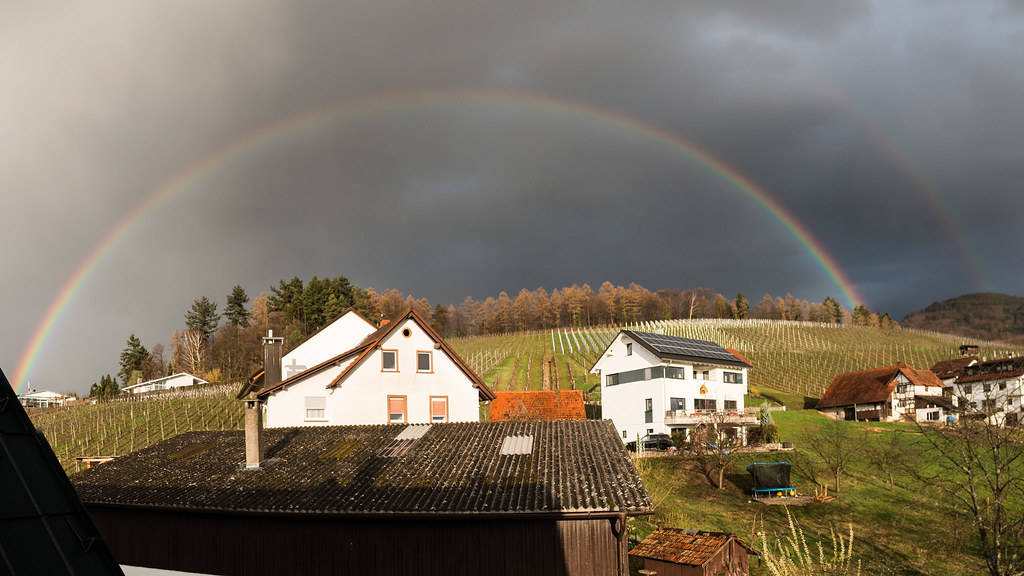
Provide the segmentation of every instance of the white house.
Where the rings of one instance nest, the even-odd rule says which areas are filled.
[[[747,370],[752,366],[736,353],[711,342],[659,334],[622,330],[614,338],[590,370],[601,378],[603,417],[613,421],[624,442],[651,433],[671,433],[675,430],[688,431],[704,423],[724,424],[744,435],[745,427],[758,423],[756,416],[745,416],[744,398],[747,391]]]
[[[1016,425],[1021,423],[1022,403],[1024,396],[1024,357],[1015,357],[984,362],[964,368],[953,384],[953,394],[958,400],[960,408],[967,414],[983,415],[990,423],[999,424]]]
[[[68,402],[74,401],[75,397],[62,394],[50,391],[34,391],[30,393],[18,396],[19,403],[24,407],[43,408],[63,406]]]
[[[129,386],[123,388],[122,391],[135,394],[185,387],[201,384],[205,384],[209,382],[188,373],[178,373],[173,375],[163,377]]]
[[[364,338],[360,343],[278,383],[265,386],[257,392],[257,397],[266,403],[266,425],[270,427],[473,421],[479,421],[480,402],[493,400],[496,396],[429,325],[414,310],[410,309]]]

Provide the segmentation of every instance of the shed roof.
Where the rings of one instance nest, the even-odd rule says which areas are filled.
[[[548,422],[449,423],[420,426],[415,435],[407,431],[414,427],[399,425],[281,428],[264,430],[268,463],[257,470],[245,469],[243,431],[210,431],[186,433],[71,476],[84,502],[98,504],[284,514],[297,513],[377,515],[402,513],[434,515],[504,513],[650,513],[653,507],[640,477],[610,421],[581,420]],[[502,454],[502,447],[510,437],[532,437],[528,453]]]
[[[0,574],[107,575],[123,574],[87,513],[45,438],[36,430],[20,404],[6,376],[0,370],[0,488]]]
[[[659,528],[630,551],[629,555],[644,558],[694,566],[702,566],[733,538],[751,554],[758,555],[759,553],[733,534],[727,533],[688,530],[677,528]]]
[[[929,370],[917,370],[903,363],[897,365],[852,372],[836,375],[817,405],[818,409],[831,407],[870,403],[884,402],[888,400],[895,388],[897,375],[902,373],[914,386],[945,387],[934,373]]]
[[[537,420],[581,420],[586,418],[583,394],[582,390],[548,390],[544,391],[517,391],[495,392],[497,398],[489,404],[490,421]]]

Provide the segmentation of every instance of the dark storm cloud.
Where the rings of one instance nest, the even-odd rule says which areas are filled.
[[[1020,294],[1021,258],[1015,223],[1024,203],[1024,116],[1017,110],[1024,94],[1024,14],[1015,3],[996,2],[579,2],[572,0],[497,3],[446,0],[439,2],[216,2],[91,3],[85,7],[6,6],[0,19],[0,64],[8,90],[0,91],[0,184],[6,221],[2,233],[7,302],[15,302],[0,352],[0,364],[11,377],[29,336],[76,269],[144,200],[231,144],[285,119],[333,104],[422,91],[487,89],[504,98],[418,102],[412,97],[371,113],[332,117],[241,150],[176,188],[103,257],[70,300],[31,376],[36,387],[82,390],[114,366],[128,334],[136,331],[147,345],[167,341],[193,299],[205,295],[220,302],[236,283],[255,295],[283,278],[344,275],[363,286],[398,290],[447,304],[540,286],[637,282],[651,289],[704,287],[757,299],[765,292],[817,300],[840,291],[785,225],[728,181],[683,152],[600,114],[620,115],[691,142],[752,180],[795,216],[849,275],[870,306],[899,316],[937,300],[982,288]],[[530,104],[523,92],[561,101],[561,107]],[[988,276],[976,279],[964,250]]]

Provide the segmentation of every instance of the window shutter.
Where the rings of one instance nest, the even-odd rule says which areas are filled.
[[[305,408],[308,410],[324,410],[326,406],[326,398],[323,396],[315,396],[311,397],[307,396],[305,399]]]

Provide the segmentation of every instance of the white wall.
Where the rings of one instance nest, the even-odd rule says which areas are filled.
[[[267,403],[267,427],[278,427],[312,425],[348,425],[388,423],[388,395],[406,396],[407,423],[430,423],[430,396],[444,396],[448,398],[448,421],[479,421],[479,393],[470,380],[442,350],[434,348],[434,341],[412,320],[405,320],[382,342],[380,348],[372,350],[345,378],[340,386],[330,389],[326,388],[342,371],[343,367],[330,367],[271,395]],[[305,399],[308,395],[326,397],[324,420],[308,421],[305,417]],[[397,350],[397,372],[382,371],[381,349]],[[417,351],[430,351],[432,356],[432,373],[417,372]],[[410,336],[402,335],[407,328]]]
[[[282,381],[307,369],[354,348],[377,329],[354,311],[349,311],[288,353],[282,356]]]

